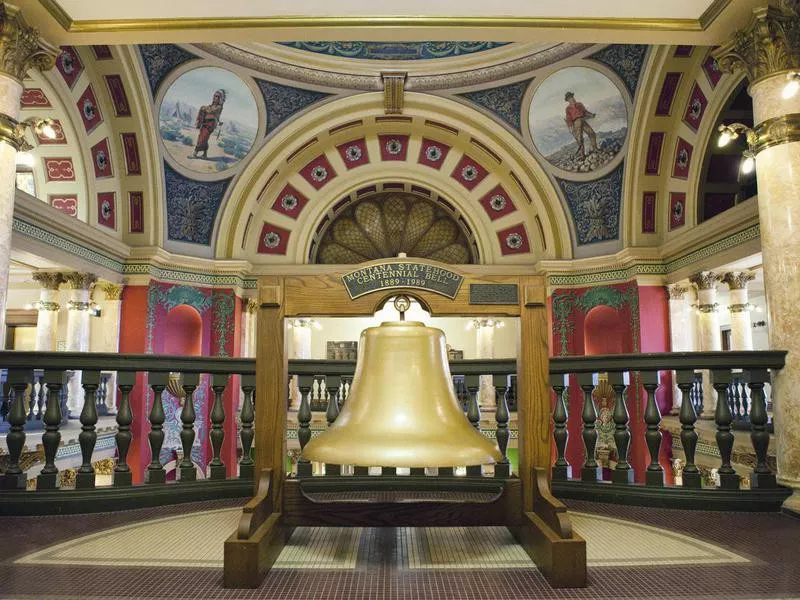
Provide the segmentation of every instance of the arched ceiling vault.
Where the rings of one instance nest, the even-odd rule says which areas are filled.
[[[541,258],[569,258],[572,247],[567,219],[558,196],[542,169],[516,137],[484,118],[478,111],[445,98],[408,92],[403,115],[391,116],[384,115],[382,94],[368,93],[333,101],[296,119],[276,134],[244,169],[221,212],[215,254],[217,258],[244,258],[256,263],[307,263],[311,242],[319,222],[342,198],[362,188],[389,182],[422,186],[451,203],[462,214],[474,234],[482,263],[532,263]],[[304,202],[299,211],[276,209],[288,184]],[[431,143],[446,150],[437,169],[420,161],[420,157]],[[363,156],[358,165],[348,169],[345,153],[350,142],[359,142]],[[402,151],[406,160],[398,160],[385,151],[389,139],[382,136],[396,137],[406,146]],[[265,232],[274,231],[283,236],[278,249],[263,246]],[[488,205],[499,190],[510,202],[498,211]],[[314,181],[312,170],[322,165],[328,173],[324,181]],[[520,230],[524,235],[526,248],[517,246],[517,236],[512,236],[511,247],[503,241]]]

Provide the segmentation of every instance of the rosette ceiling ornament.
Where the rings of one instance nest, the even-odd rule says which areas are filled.
[[[336,213],[319,229],[318,242],[312,249],[311,262],[323,264],[352,264],[383,258],[395,257],[402,253],[415,258],[425,258],[449,264],[470,264],[478,262],[477,251],[471,233],[457,213],[448,207],[408,192],[383,191],[354,201],[339,207]]]

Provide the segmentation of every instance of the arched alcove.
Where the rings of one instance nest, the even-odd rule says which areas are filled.
[[[626,324],[622,322],[621,316],[615,309],[607,305],[598,305],[591,309],[586,315],[584,323],[584,355],[591,355],[618,354],[623,352],[623,338],[626,328]]]
[[[172,308],[167,314],[165,328],[166,337],[165,352],[170,355],[197,356],[202,355],[202,334],[203,330],[202,317],[196,309],[188,305],[183,304]]]

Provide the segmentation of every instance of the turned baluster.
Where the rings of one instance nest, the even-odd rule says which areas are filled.
[[[13,395],[7,419],[11,427],[6,437],[9,456],[9,465],[1,480],[3,489],[24,489],[27,484],[27,478],[19,463],[26,436],[24,429],[27,416],[24,393],[28,385],[28,381],[31,377],[31,371],[9,369],[7,378],[7,382]]]
[[[178,468],[179,481],[186,482],[196,480],[196,469],[192,459],[192,450],[196,436],[195,429],[196,414],[194,406],[194,394],[199,383],[199,373],[183,373],[182,388],[184,392],[184,402],[180,416],[182,426],[180,434],[182,449],[182,456]]]
[[[340,377],[336,376],[329,376],[325,378],[326,389],[328,392],[328,398],[326,410],[326,418],[329,429],[334,423],[339,414],[339,393],[341,381]],[[341,465],[335,464],[330,464],[326,463],[325,468],[325,476],[341,476]]]
[[[130,394],[136,382],[136,372],[128,371],[120,371],[118,374],[117,383],[121,394],[116,417],[117,427],[117,432],[115,436],[118,453],[118,459],[113,471],[113,486],[118,487],[127,487],[132,485],[132,473],[127,461],[128,453],[132,439],[131,428],[133,417],[130,402]]]
[[[664,471],[659,461],[659,455],[663,437],[660,430],[661,414],[656,401],[656,390],[659,384],[658,371],[646,371],[641,373],[642,384],[646,395],[646,405],[644,415],[646,426],[645,440],[650,456],[650,462],[647,467],[645,484],[649,486],[664,486]]]
[[[165,418],[162,396],[167,384],[169,375],[167,372],[150,372],[149,377],[149,383],[154,395],[153,404],[148,417],[151,427],[148,437],[151,453],[151,461],[147,468],[145,475],[145,482],[151,484],[164,484],[166,479],[165,471],[161,463],[160,454],[165,435],[163,429]]]
[[[28,405],[26,419],[28,421],[32,421],[34,418],[36,403],[36,383],[37,377],[35,373],[33,374],[32,381],[25,391],[27,394],[27,403]]]
[[[100,371],[84,371],[82,377],[82,385],[84,392],[84,403],[80,414],[81,432],[78,437],[82,458],[82,465],[77,469],[76,480],[76,489],[85,488],[94,488],[96,474],[91,461],[97,438],[96,425],[98,419],[97,408],[94,399],[100,380]]]
[[[36,417],[37,420],[42,420],[44,415],[46,396],[46,386],[44,376],[43,374],[36,377],[38,384],[38,390],[36,390],[36,402],[37,400]]]
[[[214,395],[214,401],[210,415],[211,424],[211,428],[209,436],[212,448],[212,457],[208,467],[210,479],[226,479],[226,468],[221,458],[221,451],[224,438],[224,426],[225,416],[223,400],[223,395],[230,376],[226,374],[212,374],[212,388]]]
[[[749,415],[751,427],[751,440],[756,456],[756,464],[751,475],[751,488],[776,488],[776,478],[767,465],[767,456],[770,437],[767,428],[767,415],[764,391],[764,384],[769,381],[769,372],[763,369],[750,370],[750,411]]]
[[[739,412],[738,414],[736,387],[736,381],[733,377],[725,391],[725,400],[728,402],[731,413],[734,420],[738,420]]]
[[[749,422],[750,418],[751,404],[752,400],[748,394],[748,387],[750,378],[748,373],[742,373],[739,379],[741,392],[742,418],[745,423]]]
[[[496,428],[496,440],[502,457],[501,461],[496,464],[494,474],[498,478],[508,478],[511,474],[511,466],[507,454],[507,449],[510,438],[510,434],[508,424],[510,417],[506,396],[508,385],[508,380],[507,375],[501,374],[495,374],[493,377],[493,385],[495,389],[496,399],[496,408],[495,417],[497,425]]]
[[[716,439],[721,458],[721,464],[718,470],[721,488],[734,490],[739,489],[739,477],[731,465],[731,459],[734,440],[734,436],[731,430],[732,416],[729,403],[725,401],[725,392],[730,382],[731,374],[729,370],[723,369],[711,371],[713,386],[718,395],[718,399],[714,417],[717,428]]]
[[[627,390],[626,373],[620,372],[609,372],[608,381],[615,393],[615,401],[613,413],[613,418],[615,425],[614,438],[617,454],[617,463],[612,475],[612,482],[616,484],[632,484],[634,480],[634,473],[628,460],[628,455],[631,437],[629,425],[629,414],[627,406]]]
[[[240,437],[242,446],[242,457],[239,463],[239,477],[242,479],[254,479],[255,463],[251,455],[251,450],[254,437],[253,425],[254,421],[254,405],[255,375],[241,375],[241,388],[244,394],[244,398],[240,415],[241,425]]]
[[[702,373],[695,373],[694,383],[696,395],[696,413],[698,418],[700,418],[704,411],[704,398],[703,377]]]
[[[559,374],[550,374],[550,385],[555,393],[555,403],[553,413],[554,428],[553,435],[555,443],[557,456],[552,471],[552,476],[553,480],[568,480],[571,476],[571,467],[565,457],[565,452],[569,436],[567,428],[568,412],[564,398],[565,390],[568,390],[568,381],[569,375]]]
[[[310,424],[312,417],[309,395],[310,395],[314,381],[312,377],[307,375],[300,375],[298,379],[298,386],[301,396],[297,414],[298,424],[298,439],[301,451],[301,455],[297,464],[297,477],[308,477],[312,476],[312,463],[302,456],[302,450],[311,438],[311,433]]]
[[[2,398],[0,398],[0,422],[7,422],[7,418],[9,414],[11,401],[10,387],[7,381],[2,382],[2,388],[0,391],[2,394]]]
[[[580,373],[577,378],[584,395],[582,415],[583,426],[582,437],[584,443],[585,455],[584,462],[581,471],[581,480],[585,482],[595,482],[602,478],[602,469],[596,461],[596,449],[598,438],[598,434],[596,430],[597,413],[592,394],[594,387],[592,373]]]
[[[466,416],[475,429],[480,433],[480,420],[481,416],[479,404],[480,384],[480,377],[477,375],[467,375],[465,381],[468,393],[468,406]],[[482,477],[482,469],[481,465],[468,465],[466,471],[468,477]]]
[[[42,436],[42,444],[44,451],[45,464],[37,478],[37,490],[57,489],[59,481],[58,475],[59,471],[55,464],[55,460],[61,438],[61,434],[59,430],[62,416],[59,404],[59,397],[63,372],[59,370],[47,370],[41,380],[42,390],[46,382],[47,387],[48,399],[43,417],[45,431]]]
[[[680,409],[679,418],[681,425],[680,439],[684,452],[686,463],[682,472],[682,481],[683,487],[697,489],[701,487],[702,483],[699,469],[695,463],[695,454],[698,438],[695,428],[697,416],[693,402],[683,402]],[[678,388],[685,398],[694,385],[695,373],[690,370],[678,370],[676,374]]]

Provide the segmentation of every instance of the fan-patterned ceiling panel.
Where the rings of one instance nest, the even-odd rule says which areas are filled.
[[[477,262],[471,241],[471,234],[464,229],[457,216],[434,204],[431,200],[409,192],[383,191],[345,204],[321,232],[315,256],[310,257],[313,262],[325,264],[352,264],[374,259],[394,257],[401,253],[417,258],[428,258],[452,264],[467,264]]]

